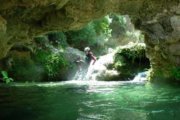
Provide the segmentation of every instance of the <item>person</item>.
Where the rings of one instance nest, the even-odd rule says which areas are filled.
[[[94,65],[96,61],[96,58],[91,51],[92,50],[88,47],[87,46],[84,50],[86,55],[85,60],[88,65],[90,65],[92,60],[93,60],[93,63],[92,64]]]

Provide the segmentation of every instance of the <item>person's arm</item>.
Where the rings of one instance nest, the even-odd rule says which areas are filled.
[[[93,65],[94,65],[96,61],[96,57],[92,54],[94,53],[91,53],[91,57],[93,61]]]

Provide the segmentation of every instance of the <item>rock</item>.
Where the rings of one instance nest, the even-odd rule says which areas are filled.
[[[175,43],[177,44],[171,44],[169,47],[169,52],[171,55],[175,55],[180,56],[180,43]]]
[[[135,76],[138,73],[142,71],[146,68],[149,68],[149,60],[146,58],[145,53],[145,45],[141,43],[142,44],[132,44],[132,43],[130,44],[125,46],[121,46],[118,51],[113,51],[113,52],[106,55],[100,57],[95,64],[95,65],[90,66],[88,74],[88,80],[96,80],[115,81],[121,81],[132,80]]]
[[[79,57],[84,60],[85,54],[85,53],[77,49],[71,47],[67,47],[64,51],[65,57],[66,57],[68,61],[72,62],[76,61],[78,57]]]
[[[76,30],[81,28],[89,22],[94,19],[99,18],[113,12],[121,14],[128,15],[132,18],[132,22],[139,21],[137,25],[139,29],[143,31],[146,36],[146,40],[147,50],[148,56],[151,61],[152,67],[156,69],[158,65],[159,69],[167,68],[170,64],[171,67],[177,65],[169,59],[163,59],[162,54],[166,54],[170,53],[163,48],[168,48],[167,41],[176,41],[180,39],[179,32],[179,12],[180,0],[173,0],[169,1],[163,0],[103,0],[2,0],[0,6],[0,59],[6,56],[8,52],[14,44],[21,43],[28,43],[32,41],[32,38],[38,35],[46,33],[50,31],[63,31]],[[156,44],[160,49],[158,53],[153,49]],[[174,50],[170,47],[172,53],[174,54]],[[159,66],[159,61],[161,61],[161,65]],[[157,58],[153,59],[155,55]]]
[[[171,22],[171,23],[173,30],[172,36],[173,36],[178,39],[179,37],[180,39],[180,33],[179,35],[180,31],[180,16],[174,16],[170,18]]]
[[[7,27],[6,26],[7,22],[1,15],[0,17],[0,34],[4,34],[6,31]]]
[[[180,56],[171,56],[170,59],[170,61],[173,61],[171,62],[176,64],[176,66],[180,66]]]
[[[91,0],[45,0],[33,1],[35,0],[21,1],[17,0],[11,1],[3,0],[0,6],[1,20],[1,28],[6,35],[1,42],[4,46],[0,46],[1,53],[0,58],[4,57],[12,46],[18,42],[24,42],[22,43],[30,42],[32,37],[45,33],[49,31],[65,31],[79,29],[85,25],[92,20],[103,16],[111,12],[115,12],[123,14],[127,14],[131,16],[135,20],[141,18],[141,21],[145,21],[153,19],[157,14],[163,12],[164,9],[169,8],[173,8],[179,4],[178,0],[173,0],[167,4],[167,1],[139,0],[132,1],[130,0],[126,0],[122,1],[116,0],[97,0],[99,1]],[[175,9],[176,12],[179,9]],[[9,44],[6,43],[11,43]]]
[[[140,43],[141,44],[132,44],[121,47],[119,49],[115,55],[115,59],[113,65],[114,68],[120,73],[118,78],[121,80],[126,80],[133,79],[137,73],[138,74],[140,72],[144,71],[144,70],[149,68],[150,66],[149,59],[146,57],[145,52],[145,48],[146,48],[144,44]]]

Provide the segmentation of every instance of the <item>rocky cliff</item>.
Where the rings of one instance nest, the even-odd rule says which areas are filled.
[[[171,78],[172,74],[170,69],[178,69],[178,66],[180,66],[180,6],[180,0],[114,0],[0,0],[1,4],[0,5],[0,58],[5,57],[11,47],[18,43],[27,43],[32,41],[32,37],[45,33],[49,31],[66,31],[70,30],[79,29],[92,20],[103,16],[112,12],[117,13],[124,15],[129,15],[132,19],[132,21],[138,29],[142,30],[146,36],[147,54],[150,60],[152,68],[152,77],[156,79],[157,73],[164,78]]]

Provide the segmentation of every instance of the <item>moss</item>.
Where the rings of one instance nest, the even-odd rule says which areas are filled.
[[[67,39],[66,35],[62,32],[50,32],[45,35],[47,36],[50,43],[55,46],[59,46],[58,45],[64,48],[68,46]]]
[[[10,71],[9,72],[12,77],[13,78],[14,78],[16,82],[21,81],[21,82],[28,81],[40,81],[44,78],[41,77],[43,77],[42,73],[43,75],[43,69],[39,66],[38,66],[31,60],[27,58],[21,59],[23,58],[16,58],[18,59],[14,59],[12,68],[8,70]]]
[[[118,0],[97,0],[99,1],[91,0],[3,0],[0,5],[0,44],[0,59],[6,56],[9,51],[16,44],[23,43],[28,43],[32,42],[32,38],[41,34],[46,33],[50,31],[63,31],[76,30],[81,28],[91,21],[91,20],[99,18],[113,12],[124,14],[128,14],[135,22],[137,19],[137,25],[139,29],[143,30],[146,34],[150,36],[149,40],[146,44],[151,47],[155,44],[159,46],[167,41],[167,39],[173,39],[178,36],[173,36],[173,33],[180,33],[176,30],[175,32],[175,27],[172,27],[172,21],[169,21],[170,17],[176,15],[177,17],[179,8],[177,7],[179,4],[179,0],[126,0],[122,1]],[[174,66],[180,63],[176,64],[176,60],[179,56],[175,57],[173,61],[168,58],[169,57],[168,50],[158,55],[160,51],[163,51],[162,47],[159,51],[148,51],[153,54],[149,55],[149,56],[154,72],[158,71],[161,67],[163,72],[170,74],[171,70],[167,69],[169,64],[171,64]],[[139,60],[137,56],[130,55],[128,51],[125,51],[124,58],[125,59],[132,64]],[[115,66],[117,68],[122,65],[119,61]],[[177,72],[172,72],[176,76]],[[138,54],[137,52],[132,54]],[[176,39],[179,40],[179,37]],[[161,40],[161,43],[158,41]],[[156,19],[154,22],[154,18]],[[165,19],[165,21],[161,20]]]
[[[137,73],[140,72],[145,71],[145,70],[150,68],[150,63],[148,58],[146,57],[145,52],[145,47],[140,45],[134,45],[134,46],[118,49],[120,50],[116,53],[115,58],[115,60],[113,66],[114,68],[120,72],[120,74],[119,78],[125,80],[134,78]]]
[[[159,83],[163,82],[161,83],[165,82],[170,83],[180,82],[180,68],[178,66],[168,65],[166,66],[165,66],[161,68],[157,67],[159,68],[154,68],[154,69],[152,68],[149,76],[149,80],[152,82]]]
[[[68,62],[62,54],[49,54],[51,55],[47,56],[45,65],[46,71],[48,75],[50,80],[62,80],[64,77],[64,80],[68,69],[68,65],[69,66]]]
[[[171,73],[175,80],[176,80],[180,81],[180,67],[174,67],[171,69]]]

